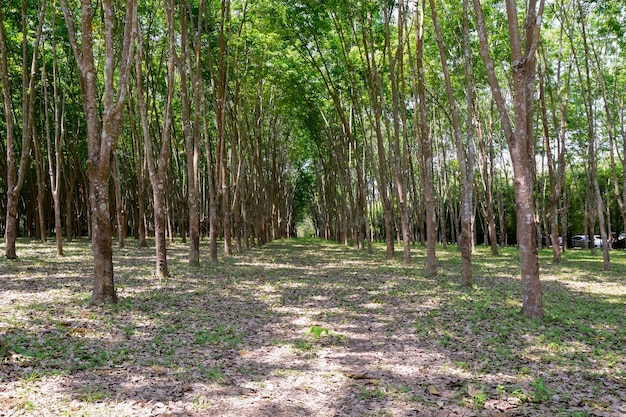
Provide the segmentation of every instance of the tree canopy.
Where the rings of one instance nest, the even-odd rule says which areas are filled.
[[[517,245],[522,255],[522,276],[539,274],[524,269],[537,260],[537,247],[552,245],[556,263],[573,235],[602,236],[605,269],[610,268],[609,249],[626,225],[626,132],[624,115],[626,98],[626,6],[615,0],[532,1],[519,6],[515,1],[346,1],[189,0],[185,2],[136,0],[73,0],[33,2],[10,0],[0,4],[1,90],[0,145],[7,158],[0,162],[1,211],[8,258],[15,258],[15,236],[26,235],[46,240],[54,234],[62,256],[62,240],[88,234],[93,240],[96,282],[105,280],[110,296],[94,296],[94,303],[115,301],[110,237],[122,247],[130,234],[142,244],[153,234],[157,242],[157,275],[167,275],[166,241],[177,238],[190,243],[190,264],[208,261],[277,239],[311,234],[366,250],[374,240],[385,240],[389,260],[401,241],[404,263],[411,263],[411,245],[428,244],[427,270],[436,275],[436,244],[459,243],[464,261],[463,282],[471,288],[471,251],[475,244],[491,244],[494,254],[502,245]],[[199,249],[202,237],[209,236],[208,256]],[[542,316],[540,297],[533,312],[529,316]]]

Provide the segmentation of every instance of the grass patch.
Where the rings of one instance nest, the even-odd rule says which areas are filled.
[[[176,242],[167,249],[171,278],[154,280],[153,249],[116,248],[115,266],[120,304],[98,308],[89,304],[91,254],[87,240],[78,240],[67,245],[64,259],[54,256],[54,246],[20,240],[18,261],[2,264],[0,299],[0,358],[4,367],[0,387],[5,393],[20,387],[29,390],[29,404],[19,406],[43,414],[72,415],[71,402],[76,398],[84,415],[99,415],[96,406],[116,407],[139,397],[152,403],[189,402],[188,407],[220,407],[250,398],[289,398],[295,394],[314,398],[316,392],[336,392],[332,399],[320,401],[317,408],[331,415],[331,407],[353,411],[351,399],[398,411],[409,401],[425,415],[453,403],[481,410],[491,401],[506,402],[521,415],[583,415],[596,405],[607,413],[624,401],[626,326],[625,251],[612,252],[612,272],[603,272],[601,255],[592,256],[589,251],[566,251],[561,265],[552,265],[550,250],[539,251],[546,318],[531,321],[520,315],[521,293],[517,251],[502,247],[500,256],[492,256],[488,248],[478,247],[474,256],[474,290],[465,292],[460,285],[460,256],[457,246],[437,247],[439,275],[431,278],[424,273],[425,247],[413,246],[414,265],[403,266],[400,252],[395,260],[385,261],[385,246],[375,243],[373,256],[352,248],[315,239],[282,240],[194,269],[187,266],[186,246]],[[339,376],[348,367],[377,383],[361,384]],[[55,401],[49,401],[38,387],[53,383],[57,381]],[[225,395],[208,399],[193,391],[210,392],[224,388]],[[418,388],[436,386],[437,395]],[[125,387],[113,392],[108,387]],[[281,385],[287,379],[295,383]]]

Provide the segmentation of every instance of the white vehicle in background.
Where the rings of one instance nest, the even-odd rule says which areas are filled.
[[[601,248],[602,246],[602,239],[600,235],[594,235],[594,246],[597,248]]]
[[[591,243],[587,236],[583,235],[576,235],[571,238],[572,245],[571,243],[571,248],[579,248],[583,249],[587,248],[591,248]],[[595,248],[602,248],[602,240],[600,235],[593,235],[593,244]]]

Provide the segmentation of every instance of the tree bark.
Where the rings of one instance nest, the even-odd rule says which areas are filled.
[[[22,112],[21,116],[22,124],[21,153],[18,166],[14,146],[14,130],[13,121],[15,117],[11,100],[11,92],[8,68],[8,59],[4,26],[3,12],[0,6],[0,74],[3,97],[6,131],[7,169],[7,179],[6,183],[7,195],[5,234],[5,254],[8,259],[17,259],[16,242],[18,231],[18,218],[17,209],[19,197],[24,183],[30,157],[34,107],[34,84],[37,65],[36,65],[46,8],[46,1],[42,2],[40,6],[38,28],[31,60],[28,59],[27,14],[27,2],[23,0],[22,5]]]
[[[89,179],[89,196],[91,219],[92,248],[94,255],[94,286],[92,296],[92,304],[110,304],[118,302],[115,288],[112,258],[111,223],[109,207],[109,182],[113,155],[118,141],[127,89],[128,71],[132,58],[132,48],[137,8],[136,0],[127,0],[126,5],[126,14],[119,72],[115,77],[115,52],[113,0],[105,0],[102,5],[103,9],[105,60],[104,73],[104,99],[102,117],[98,109],[97,70],[94,53],[93,23],[94,11],[90,0],[81,0],[81,46],[78,45],[73,18],[68,8],[66,0],[60,0],[73,52],[79,71],[79,78],[88,136],[88,147],[87,172]],[[117,79],[117,92],[113,85]]]
[[[498,244],[494,210],[493,191],[494,167],[492,139],[491,133],[488,133],[490,141],[488,149],[485,140],[485,132],[483,128],[483,123],[480,116],[477,121],[477,136],[481,162],[482,185],[485,198],[484,204],[485,208],[485,216],[487,224],[489,241],[492,255],[498,256]]]
[[[511,156],[513,167],[517,222],[518,249],[520,254],[520,265],[523,297],[522,314],[530,318],[544,317],[539,268],[537,244],[535,237],[535,210],[533,198],[534,182],[534,164],[533,109],[535,74],[535,55],[539,41],[539,34],[544,0],[528,0],[525,22],[525,33],[523,39],[518,22],[517,4],[515,0],[506,0],[506,8],[511,48],[513,87],[513,100],[514,128],[511,124],[507,107],[497,79],[493,62],[490,55],[485,21],[480,0],[473,0],[476,17],[481,56],[487,70],[488,80],[499,113]]]
[[[376,151],[378,159],[378,186],[383,209],[386,246],[386,255],[388,260],[394,259],[394,243],[393,212],[391,199],[388,194],[388,167],[381,124],[383,116],[382,108],[383,92],[381,79],[378,71],[372,36],[368,31],[368,25],[371,29],[371,15],[366,17],[361,15],[361,21],[363,41],[366,62],[368,82],[368,91],[370,103],[373,108],[374,129],[376,137]]]
[[[138,35],[137,52],[135,56],[135,67],[137,78],[136,86],[137,90],[137,99],[142,129],[144,150],[153,196],[155,240],[156,262],[156,277],[161,278],[169,277],[169,272],[167,260],[166,235],[166,216],[167,208],[165,198],[165,193],[167,186],[167,170],[171,156],[170,137],[172,122],[172,116],[171,112],[173,96],[175,64],[174,39],[174,7],[173,0],[165,0],[164,5],[166,13],[168,40],[167,87],[163,119],[163,126],[161,132],[161,145],[157,163],[154,156],[153,140],[151,136],[144,87],[142,66],[143,58],[143,38],[139,32],[139,28],[136,29]]]
[[[58,70],[56,37],[53,33],[52,53],[53,53],[53,75],[52,80],[53,86],[54,130],[54,151],[52,145],[52,141],[50,129],[50,124],[48,90],[48,83],[46,71],[46,65],[42,65],[42,75],[44,98],[44,111],[45,121],[46,143],[48,162],[48,171],[50,182],[54,209],[55,229],[56,247],[58,256],[63,256],[63,248],[60,199],[59,195],[61,175],[62,157],[62,142],[61,140],[64,128],[64,121],[62,117],[64,110],[65,102],[65,98],[61,99],[58,94],[57,79]],[[53,16],[53,26],[56,19],[56,10]]]
[[[199,256],[200,236],[198,187],[199,189],[199,145],[197,136],[193,130],[200,127],[196,125],[192,127],[191,118],[191,95],[189,94],[188,75],[188,50],[189,46],[188,35],[188,24],[186,14],[183,9],[181,20],[181,55],[177,61],[180,77],[180,83],[182,106],[181,116],[183,127],[185,152],[187,171],[187,202],[189,229],[189,265],[194,266],[198,266],[200,262]],[[194,81],[194,94],[200,94],[197,90],[198,86]],[[194,109],[194,111],[199,111],[199,109]]]
[[[44,176],[43,171],[45,169],[45,165],[41,152],[39,137],[35,124],[33,123],[31,127],[32,129],[32,143],[37,183],[37,195],[36,197],[37,205],[39,237],[41,242],[46,242],[47,240],[46,211],[44,206],[45,192]]]
[[[111,159],[112,168],[111,169],[111,177],[113,181],[115,200],[115,209],[117,222],[117,226],[118,248],[124,248],[126,231],[126,218],[123,201],[120,180],[118,159],[117,152],[113,152]]]
[[[227,102],[226,98],[228,83],[228,53],[229,47],[226,32],[230,23],[230,0],[222,0],[221,4],[220,27],[218,35],[218,54],[216,88],[215,107],[217,131],[218,148],[217,153],[217,173],[219,181],[223,229],[224,245],[224,256],[230,256],[232,252],[231,221],[229,184],[229,175],[227,167],[226,111],[227,107]]]
[[[426,93],[423,64],[424,40],[424,17],[425,1],[415,0],[414,11],[414,22],[416,49],[416,69],[417,75],[416,94],[419,104],[415,108],[416,130],[417,140],[421,154],[421,161],[420,172],[422,179],[426,213],[427,272],[430,276],[437,276],[436,244],[437,240],[437,222],[432,153],[432,147],[428,124],[428,116],[426,102]]]
[[[472,266],[472,212],[473,208],[472,185],[472,174],[468,166],[469,163],[463,142],[460,122],[455,98],[447,62],[446,49],[444,42],[442,32],[439,23],[434,0],[430,0],[431,15],[436,33],[436,38],[439,49],[449,107],[455,139],[460,169],[461,207],[461,231],[459,243],[462,260],[462,287],[469,288],[473,287]],[[468,105],[468,119],[471,118],[471,90],[467,89],[468,98],[470,97]],[[468,131],[469,136],[472,128],[470,120]],[[470,65],[470,61],[466,59],[465,66]]]
[[[585,17],[580,0],[577,1],[585,56],[584,59],[585,79],[580,81],[586,85],[586,92],[583,94],[587,117],[588,124],[589,156],[589,167],[591,183],[594,195],[596,209],[602,241],[603,255],[603,263],[604,271],[610,271],[611,267],[609,251],[608,237],[606,228],[604,210],[604,204],[599,186],[596,155],[596,136],[594,111],[589,60],[590,56],[590,51],[587,39]],[[592,232],[592,250],[595,250],[595,243]]]
[[[540,64],[539,66],[540,70],[539,79],[541,117],[544,135],[545,149],[547,160],[549,181],[550,183],[549,206],[550,214],[550,238],[552,246],[553,255],[552,262],[558,265],[561,261],[561,251],[559,241],[560,234],[558,224],[558,205],[560,198],[560,182],[555,171],[550,140],[550,136],[548,124],[547,108],[543,72]]]
[[[400,215],[402,240],[403,244],[403,260],[406,265],[411,264],[411,258],[409,228],[409,221],[407,203],[407,193],[405,169],[403,162],[405,160],[400,143],[402,134],[400,130],[401,119],[400,104],[400,99],[404,104],[405,98],[401,96],[401,86],[404,82],[404,68],[403,64],[404,56],[404,30],[405,0],[400,0],[398,5],[397,44],[395,52],[391,50],[390,39],[390,32],[389,11],[385,20],[386,34],[386,42],[389,56],[390,66],[390,74],[392,93],[393,125],[393,140],[391,145],[393,161],[393,166],[394,186],[398,203],[398,210]]]

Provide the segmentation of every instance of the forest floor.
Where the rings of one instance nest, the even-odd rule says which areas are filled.
[[[497,258],[480,246],[474,257],[475,290],[463,291],[460,286],[460,258],[457,247],[438,248],[438,277],[428,277],[424,272],[425,248],[413,248],[414,265],[405,268],[399,259],[385,262],[382,246],[372,256],[335,243],[298,239],[277,241],[257,249],[193,269],[187,266],[185,245],[172,243],[167,252],[172,275],[167,281],[154,278],[153,248],[138,248],[132,239],[124,249],[115,249],[114,261],[119,305],[100,307],[90,305],[92,278],[90,247],[83,239],[65,245],[66,257],[55,257],[55,245],[20,240],[17,261],[0,260],[0,416],[497,416],[626,416],[626,251],[612,251],[612,272],[602,272],[602,254],[568,250],[561,265],[552,265],[550,251],[540,251],[546,319],[533,321],[520,317],[521,295],[516,249],[504,249]]]

